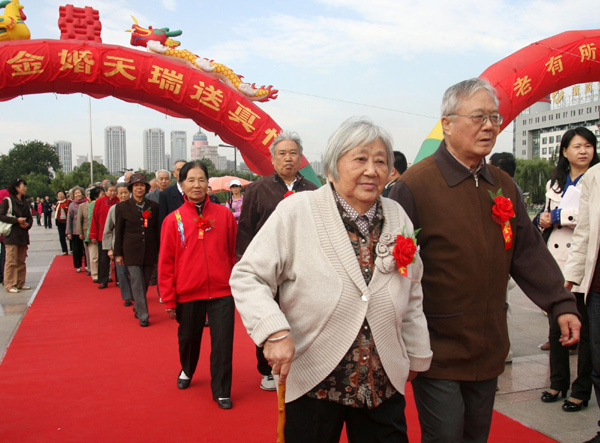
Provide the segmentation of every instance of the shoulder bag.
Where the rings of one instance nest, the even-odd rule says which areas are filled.
[[[4,236],[5,237],[9,235],[11,231],[13,225],[12,223],[4,222],[0,221],[0,235]],[[8,207],[7,214],[5,215],[13,217],[12,210],[12,203],[10,197],[6,197],[4,198],[8,200]]]

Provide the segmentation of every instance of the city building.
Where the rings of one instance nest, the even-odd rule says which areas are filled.
[[[187,161],[187,135],[186,131],[171,131],[171,145],[170,158],[172,161],[183,160]]]
[[[119,177],[127,168],[126,141],[126,130],[121,126],[110,126],[105,128],[105,150],[106,166],[110,174]],[[96,160],[96,155],[93,159]]]
[[[207,135],[203,133],[200,127],[198,133],[194,134],[192,143],[191,152],[191,160],[199,160],[205,158],[210,160],[215,166],[215,168],[218,168],[219,163],[218,146],[212,146],[208,144],[208,140]]]
[[[310,162],[310,164],[314,171],[316,175],[323,176],[324,174],[324,170],[323,166],[322,161],[312,161],[314,162]]]
[[[600,120],[600,82],[580,84],[557,91],[523,111],[514,119],[513,153],[517,159],[534,159],[539,158],[551,160],[556,158],[562,136],[566,130],[581,126],[586,127],[598,136]]]
[[[60,163],[64,172],[67,173],[72,171],[72,147],[71,142],[61,140],[54,143],[56,149],[58,154]]]
[[[173,166],[173,162],[172,157],[168,154],[166,154],[165,157],[165,165],[164,169],[168,170],[166,171],[171,171]],[[155,170],[154,172],[156,172]]]
[[[143,137],[143,166],[146,171],[153,172],[161,169],[165,169],[165,135],[163,130],[158,128],[153,128],[151,129],[144,130]]]
[[[77,167],[80,167],[84,162],[88,162],[88,156],[86,155],[77,155],[76,160]]]

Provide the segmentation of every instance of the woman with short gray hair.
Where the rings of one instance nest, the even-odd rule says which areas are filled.
[[[364,118],[347,120],[330,138],[324,160],[329,183],[316,191],[293,194],[281,202],[255,237],[234,269],[230,282],[237,308],[250,336],[258,346],[264,346],[264,354],[279,382],[280,389],[285,385],[285,439],[287,443],[313,441],[338,441],[345,422],[349,441],[407,441],[404,392],[406,381],[429,368],[432,355],[426,322],[422,309],[422,262],[417,254],[412,223],[400,205],[380,195],[392,167],[393,155],[391,138],[386,131]],[[278,290],[279,304],[273,298]]]

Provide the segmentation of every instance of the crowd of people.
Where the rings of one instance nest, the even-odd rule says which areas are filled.
[[[152,185],[143,174],[127,173],[121,180],[58,193],[56,205],[47,211],[48,197],[35,206],[37,222],[49,229],[54,218],[63,254],[72,249],[75,272],[86,271],[102,290],[115,278],[125,307],[130,305],[142,328],[150,325],[146,296],[149,284],[156,280],[166,315],[177,321],[180,370],[176,382],[178,389],[187,389],[194,381],[205,326],[209,324],[211,341],[210,368],[212,397],[221,409],[233,408],[231,394],[234,315],[236,308],[256,348],[259,388],[279,392],[285,403],[281,437],[289,442],[338,441],[345,424],[349,441],[408,441],[404,395],[406,382],[412,382],[423,442],[484,442],[488,440],[498,377],[504,370],[510,346],[507,296],[511,278],[535,304],[548,313],[551,383],[540,399],[549,403],[564,398],[563,411],[576,412],[587,406],[593,385],[600,399],[600,266],[597,259],[600,242],[600,170],[595,134],[584,128],[572,129],[563,134],[557,164],[547,185],[546,205],[532,224],[514,175],[514,157],[501,156],[486,164],[503,121],[495,89],[479,77],[455,84],[445,92],[440,111],[444,137],[436,153],[407,169],[406,157],[395,150],[388,131],[364,118],[347,119],[330,137],[323,158],[327,184],[319,187],[300,174],[303,145],[297,133],[284,131],[271,142],[273,173],[243,188],[239,180],[230,181],[230,196],[223,205],[210,193],[208,169],[202,162],[176,161],[172,172],[159,170]],[[0,221],[13,225],[5,239],[6,256],[4,283],[10,293],[29,288],[25,284],[25,260],[33,218],[26,200],[26,182],[17,178],[0,204]],[[578,344],[578,374],[571,387],[568,351]],[[589,441],[600,442],[600,433]]]

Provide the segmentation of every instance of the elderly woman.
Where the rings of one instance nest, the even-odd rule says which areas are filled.
[[[25,180],[17,177],[8,187],[9,196],[4,199],[0,204],[0,221],[12,224],[11,232],[4,237],[5,253],[4,285],[8,293],[18,293],[22,290],[27,290],[32,288],[25,285],[26,273],[26,261],[28,246],[30,242],[29,234],[33,221],[28,202],[25,196],[27,191],[27,184]]]
[[[237,308],[250,335],[257,345],[264,346],[264,354],[280,384],[285,383],[286,419],[284,431],[286,442],[338,441],[345,422],[349,441],[407,441],[404,390],[406,381],[429,368],[432,355],[426,321],[422,311],[422,292],[420,284],[422,264],[415,247],[412,224],[402,208],[394,202],[379,196],[391,171],[393,160],[392,141],[386,131],[365,119],[347,120],[331,137],[324,157],[325,171],[330,182],[317,191],[295,194],[283,200],[256,236],[235,268],[230,282]],[[279,288],[279,306],[273,299]]]
[[[84,195],[84,189],[78,186],[73,189],[74,200],[70,203],[68,210],[67,217],[66,234],[72,245],[73,261],[76,272],[81,272],[82,260],[85,257],[83,241],[76,232],[76,221],[79,207],[87,201]]]
[[[151,275],[158,256],[158,250],[160,234],[158,220],[158,203],[144,198],[150,189],[146,177],[140,174],[133,174],[129,180],[128,189],[133,197],[117,204],[115,210],[115,222],[113,255],[117,264],[121,266],[125,265],[130,275],[131,294],[134,300],[134,316],[139,319],[140,327],[147,327],[149,323],[149,318],[146,295]]]
[[[162,225],[159,261],[159,288],[167,313],[179,323],[178,335],[181,369],[177,381],[178,389],[188,389],[197,366],[206,315],[210,322],[211,350],[210,358],[211,388],[213,398],[221,409],[229,409],[233,406],[230,397],[232,377],[232,362],[234,319],[235,308],[229,284],[229,280],[235,260],[235,241],[237,226],[232,213],[222,205],[213,203],[208,196],[208,172],[205,164],[196,161],[185,163],[179,174],[179,183],[185,195],[185,203],[166,217]]]

